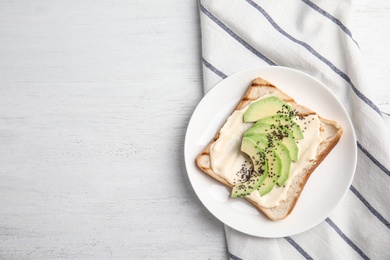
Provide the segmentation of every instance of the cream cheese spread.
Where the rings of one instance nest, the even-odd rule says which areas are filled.
[[[251,166],[251,160],[245,153],[241,152],[241,142],[245,131],[253,125],[253,123],[244,123],[243,116],[250,104],[240,110],[236,110],[228,119],[220,131],[220,135],[216,142],[212,145],[210,149],[211,167],[215,173],[226,180],[233,185],[241,181],[238,172]],[[291,163],[291,169],[289,178],[283,187],[275,186],[271,192],[261,197],[257,190],[254,191],[247,197],[254,201],[264,208],[271,208],[279,205],[287,196],[287,192],[291,184],[293,178],[315,159],[318,147],[322,140],[320,133],[320,121],[317,115],[309,115],[303,118],[296,117],[295,122],[300,125],[305,138],[301,140],[297,141],[299,152],[298,161]],[[260,98],[252,102],[252,103],[262,99]]]

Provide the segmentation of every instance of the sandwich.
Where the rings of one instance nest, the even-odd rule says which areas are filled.
[[[309,178],[316,168],[325,158],[340,140],[343,131],[341,126],[336,122],[322,117],[307,107],[296,103],[294,99],[266,80],[261,78],[256,78],[252,82],[242,98],[224,124],[209,143],[196,158],[196,164],[202,171],[221,183],[231,188],[231,197],[239,199],[244,198],[271,220],[281,220],[287,217],[293,210]]]

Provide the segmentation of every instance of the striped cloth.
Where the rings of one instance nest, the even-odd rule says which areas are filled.
[[[263,66],[285,66],[300,70],[315,77],[327,86],[345,106],[354,125],[357,137],[358,160],[355,178],[345,198],[332,214],[317,226],[303,233],[289,237],[270,239],[249,236],[225,226],[225,231],[230,259],[390,259],[390,201],[389,197],[390,177],[390,143],[388,131],[383,118],[385,114],[376,106],[369,83],[365,81],[363,63],[358,44],[351,33],[352,5],[351,0],[282,0],[276,1],[254,0],[200,0],[199,6],[201,19],[203,72],[205,93],[227,76],[247,68]]]

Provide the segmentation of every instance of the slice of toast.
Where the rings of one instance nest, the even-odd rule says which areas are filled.
[[[319,117],[321,125],[320,128],[320,133],[323,140],[318,147],[316,156],[313,162],[305,167],[304,169],[295,176],[290,187],[287,192],[287,198],[274,208],[264,208],[251,199],[245,198],[254,205],[259,210],[272,220],[280,220],[286,218],[291,212],[295,206],[306,183],[310,176],[316,168],[324,159],[338,142],[342,134],[342,128],[334,121]],[[298,104],[289,96],[267,81],[261,78],[256,78],[251,84],[242,98],[234,110],[239,110],[247,106],[253,101],[265,95],[273,95],[291,104],[298,116],[305,116],[316,113],[308,108],[305,107]],[[218,132],[203,151],[196,157],[196,163],[201,170],[218,181],[231,188],[234,186],[218,175],[214,172],[211,166],[210,149],[213,144],[219,137],[220,133]]]

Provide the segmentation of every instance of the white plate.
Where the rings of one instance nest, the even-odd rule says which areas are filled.
[[[188,175],[191,183],[197,195],[206,208],[218,219],[232,228],[250,235],[262,237],[283,237],[293,235],[307,230],[322,222],[341,201],[350,187],[355,171],[357,156],[356,138],[352,124],[347,113],[342,105],[332,93],[321,83],[310,76],[299,71],[283,67],[266,67],[249,69],[235,74],[225,79],[214,87],[200,102],[194,112],[188,126],[185,141],[185,161]],[[195,163],[195,158],[205,147],[223,124],[243,95],[252,80],[257,77],[261,77],[269,81],[294,98],[297,103],[310,108],[323,117],[337,121],[342,125],[344,132],[338,144],[312,174],[303,191],[292,213],[286,219],[279,221],[271,221],[259,212],[249,203],[244,199],[236,199],[230,198],[230,189],[211,178],[198,169]]]

